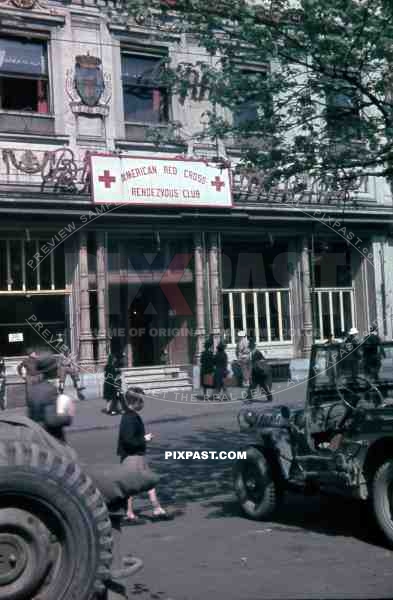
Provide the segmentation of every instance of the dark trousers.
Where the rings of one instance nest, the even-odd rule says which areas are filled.
[[[6,381],[4,377],[0,377],[0,409],[3,410],[5,409],[6,395]]]
[[[268,402],[273,402],[273,397],[271,391],[272,386],[272,382],[270,377],[259,377],[252,372],[251,383],[248,392],[248,398],[251,399],[254,391],[257,390],[258,386],[263,390],[266,395]]]
[[[82,389],[83,389],[80,384],[80,378],[79,374],[72,373],[68,373],[64,376],[66,377],[61,377],[59,381],[59,392],[62,393],[64,392],[65,381],[68,375],[71,377],[74,386],[77,391],[78,399],[82,400],[86,399],[82,393]]]

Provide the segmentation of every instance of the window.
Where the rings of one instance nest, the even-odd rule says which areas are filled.
[[[359,137],[360,129],[360,104],[358,95],[356,90],[348,86],[343,85],[342,87],[327,91],[326,96],[326,116],[327,126],[332,136],[337,137],[342,135],[346,137]]]
[[[122,77],[123,93],[125,117],[125,121],[129,122],[152,123],[162,123],[168,121],[168,94],[167,90],[163,84],[163,58],[144,56],[127,53],[122,53]]]
[[[267,76],[266,71],[258,71],[244,70],[239,75],[239,90],[242,95],[242,99],[235,108],[233,112],[233,123],[235,127],[248,128],[252,129],[254,124],[261,118],[271,116],[272,112],[272,100],[271,96],[266,88]]]
[[[47,48],[46,42],[36,41],[25,41],[21,39],[0,38],[0,108],[4,110],[12,110],[45,113],[49,113],[48,90],[48,71]]]

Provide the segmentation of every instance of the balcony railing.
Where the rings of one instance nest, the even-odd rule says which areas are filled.
[[[247,332],[248,337],[255,338],[257,344],[262,343],[291,343],[292,339],[291,324],[291,312],[290,289],[235,289],[222,291],[224,329],[226,333],[227,344],[236,344],[238,332],[242,330]]]
[[[333,288],[317,288],[313,290],[313,294],[314,336],[317,341],[323,341],[331,332],[335,337],[339,337],[343,332],[347,332],[351,327],[355,327],[356,317],[355,313],[354,292],[353,288],[347,287],[335,287]]]

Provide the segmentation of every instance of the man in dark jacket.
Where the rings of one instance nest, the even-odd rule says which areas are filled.
[[[146,442],[154,439],[151,433],[146,434],[144,424],[142,419],[138,413],[142,410],[144,405],[143,392],[142,388],[130,388],[127,392],[125,398],[125,412],[121,419],[118,438],[117,453],[122,463],[129,463],[129,469],[146,471],[149,469],[147,465],[145,457],[146,451]],[[155,488],[148,491],[149,499],[153,507],[153,520],[168,520],[169,516],[159,502]],[[128,501],[127,518],[128,523],[133,524],[138,524],[142,522],[140,518],[134,513],[133,506],[133,498],[129,497]]]
[[[55,386],[47,380],[56,378],[57,368],[56,357],[48,355],[37,359],[36,366],[37,374],[37,378],[31,386],[27,407],[28,417],[42,426],[50,434],[60,441],[65,442],[64,427],[69,426],[72,422],[72,416],[67,414],[59,415],[57,411],[57,404],[58,392]]]
[[[248,394],[248,398],[251,399],[256,389],[257,391],[258,385],[265,393],[267,398],[267,402],[272,402],[273,399],[271,391],[272,385],[272,371],[271,367],[261,351],[256,348],[255,340],[251,339],[250,342],[251,364],[251,382]]]
[[[385,354],[380,337],[376,328],[371,328],[369,334],[365,339],[363,343],[363,362],[365,375],[369,377],[372,381],[377,381],[383,358],[385,358]]]

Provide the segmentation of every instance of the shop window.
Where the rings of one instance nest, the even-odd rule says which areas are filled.
[[[168,92],[163,82],[163,58],[138,55],[122,52],[122,79],[125,121],[127,122],[150,123],[164,123],[168,121],[169,102],[168,97]]]
[[[0,38],[0,109],[33,112],[44,114],[49,113],[49,91],[47,49],[47,42],[37,41],[26,41],[22,39]]]

